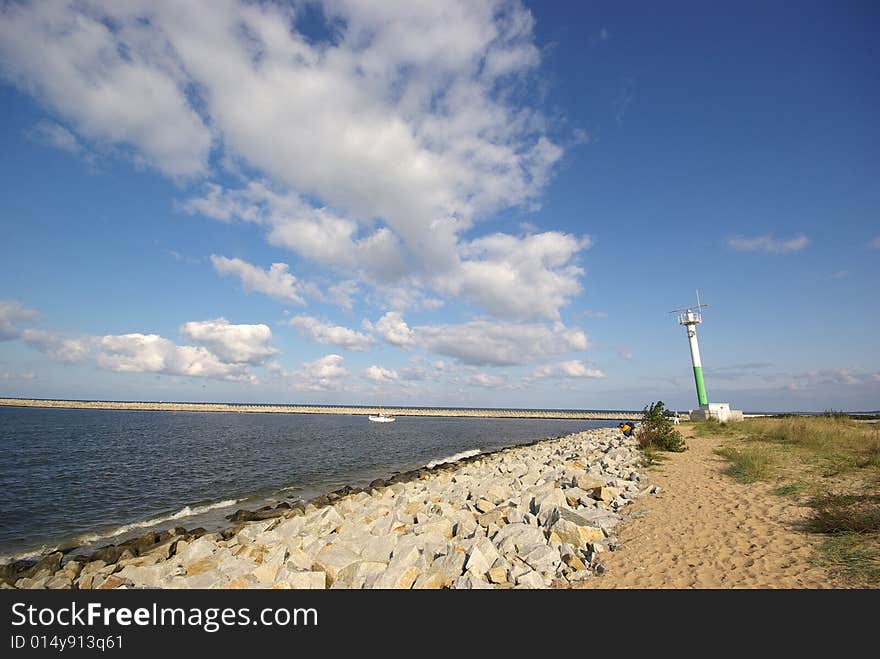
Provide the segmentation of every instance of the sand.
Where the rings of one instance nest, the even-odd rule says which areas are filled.
[[[728,461],[712,452],[725,441],[717,437],[694,437],[691,427],[681,426],[690,450],[669,457],[667,461],[649,471],[651,481],[661,487],[659,495],[643,497],[627,509],[630,515],[617,529],[619,549],[604,555],[605,575],[577,584],[579,588],[702,589],[813,589],[843,587],[810,561],[821,538],[798,530],[799,523],[809,515],[811,509],[799,506],[789,498],[772,494],[773,485],[763,483],[741,484],[722,472]]]

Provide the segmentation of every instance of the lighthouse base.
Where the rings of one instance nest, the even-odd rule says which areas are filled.
[[[731,409],[728,403],[709,403],[705,405],[701,405],[699,409],[695,410],[690,410],[689,415],[690,420],[695,421],[714,419],[722,423],[741,421],[743,420],[743,411]]]

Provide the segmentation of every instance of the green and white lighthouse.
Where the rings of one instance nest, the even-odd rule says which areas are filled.
[[[690,420],[701,420],[716,419],[721,422],[738,421],[743,420],[743,414],[741,410],[731,410],[728,403],[709,403],[704,382],[701,359],[697,337],[696,326],[702,322],[702,308],[709,306],[700,302],[699,291],[697,291],[697,306],[674,310],[670,313],[678,313],[678,323],[685,327],[689,343],[699,407],[697,410],[690,410],[689,415]]]
[[[696,327],[702,321],[700,308],[707,305],[698,304],[695,311],[689,308],[684,310],[679,316],[679,323],[685,327],[687,333],[692,361],[694,376],[699,406],[703,406],[708,404],[708,400],[706,392],[698,343]]]

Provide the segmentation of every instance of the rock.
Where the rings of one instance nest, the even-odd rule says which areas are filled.
[[[535,571],[530,571],[521,576],[516,579],[516,585],[521,588],[540,589],[544,589],[546,586],[543,577]]]
[[[472,575],[464,575],[455,580],[452,585],[452,588],[457,589],[492,589],[492,585],[477,577]]]
[[[373,536],[364,543],[361,553],[361,556],[364,561],[388,563],[399,538],[398,534],[389,534],[382,536]]]
[[[545,514],[554,508],[561,507],[567,507],[567,501],[562,489],[558,488],[553,488],[542,496],[536,495],[533,503],[532,510],[536,515],[540,521],[543,512]]]
[[[53,574],[61,569],[61,560],[64,555],[60,552],[56,552],[49,554],[38,561],[31,570],[31,576],[35,576],[44,573]]]
[[[421,573],[417,567],[413,566],[395,565],[390,564],[383,574],[374,582],[373,588],[384,589],[410,589]]]
[[[330,586],[335,581],[341,571],[347,566],[360,560],[360,556],[348,549],[331,544],[320,550],[315,558],[313,569],[317,570],[321,570],[326,573]]]
[[[546,542],[544,534],[538,527],[525,524],[508,524],[501,529],[493,539],[495,546],[501,551],[506,553],[517,552]]]
[[[477,523],[482,527],[487,528],[493,524],[498,527],[503,526],[506,522],[504,517],[505,515],[505,509],[498,507],[479,515],[476,519]]]
[[[427,522],[418,524],[413,527],[413,531],[418,535],[427,534],[436,534],[440,537],[446,539],[452,538],[453,534],[453,521],[443,518],[434,518]]]
[[[348,566],[341,572],[337,581],[333,583],[333,588],[369,589],[373,587],[378,578],[382,575],[387,568],[387,563],[375,561],[360,561]]]
[[[474,507],[481,513],[486,513],[495,508],[495,504],[492,502],[485,498],[480,498],[475,502]]]
[[[296,572],[289,575],[286,580],[292,589],[325,589],[327,586],[327,575],[322,571],[308,571],[306,572]]]
[[[311,570],[311,567],[314,562],[314,558],[300,549],[295,548],[288,550],[287,565],[291,566],[297,570],[302,571],[307,570]]]
[[[587,567],[581,559],[576,555],[572,553],[567,553],[562,556],[562,560],[565,565],[571,569],[575,571],[579,571],[586,570]]]
[[[594,488],[591,492],[591,496],[595,499],[605,502],[612,502],[620,493],[619,488],[604,485]]]
[[[107,564],[116,563],[121,555],[126,549],[125,547],[113,545],[109,545],[99,549],[92,553],[91,557],[91,561],[103,561]]]
[[[508,578],[508,569],[505,567],[500,566],[496,567],[493,567],[488,570],[488,578],[491,583],[499,584],[507,582]]]
[[[199,538],[180,548],[180,543],[177,544],[178,549],[175,554],[174,561],[179,564],[188,564],[193,563],[201,559],[209,557],[216,551],[217,547],[215,543],[211,540],[206,538]]]
[[[579,514],[569,510],[560,508],[556,513],[555,518],[548,527],[563,542],[578,548],[583,548],[591,541],[604,539],[605,533],[601,528],[592,525],[589,521]]]
[[[97,589],[105,590],[106,589],[114,589],[124,585],[128,583],[130,586],[130,582],[127,582],[127,580],[116,575],[109,575],[101,584],[97,586]]]

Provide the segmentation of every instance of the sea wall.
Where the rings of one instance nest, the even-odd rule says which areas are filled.
[[[160,533],[149,532],[137,539],[85,555],[66,556],[55,552],[32,566],[5,565],[0,572],[4,587],[102,589],[127,588],[531,588],[562,587],[603,574],[602,554],[615,548],[614,528],[634,498],[657,491],[639,471],[642,457],[634,438],[626,438],[616,429],[602,428],[483,454],[374,481],[367,489],[345,488],[297,505],[286,503],[256,511],[240,511],[231,517],[236,524],[218,533],[173,529]]]
[[[159,411],[194,412],[275,413],[324,414],[368,415],[376,413],[377,408],[360,406],[261,405],[245,404],[154,402],[86,401],[0,398],[0,406],[88,409]],[[382,409],[385,413],[397,416],[483,417],[488,418],[550,418],[604,420],[625,420],[640,416],[642,412],[628,411],[537,410],[513,409],[476,409],[442,408],[390,407]]]

